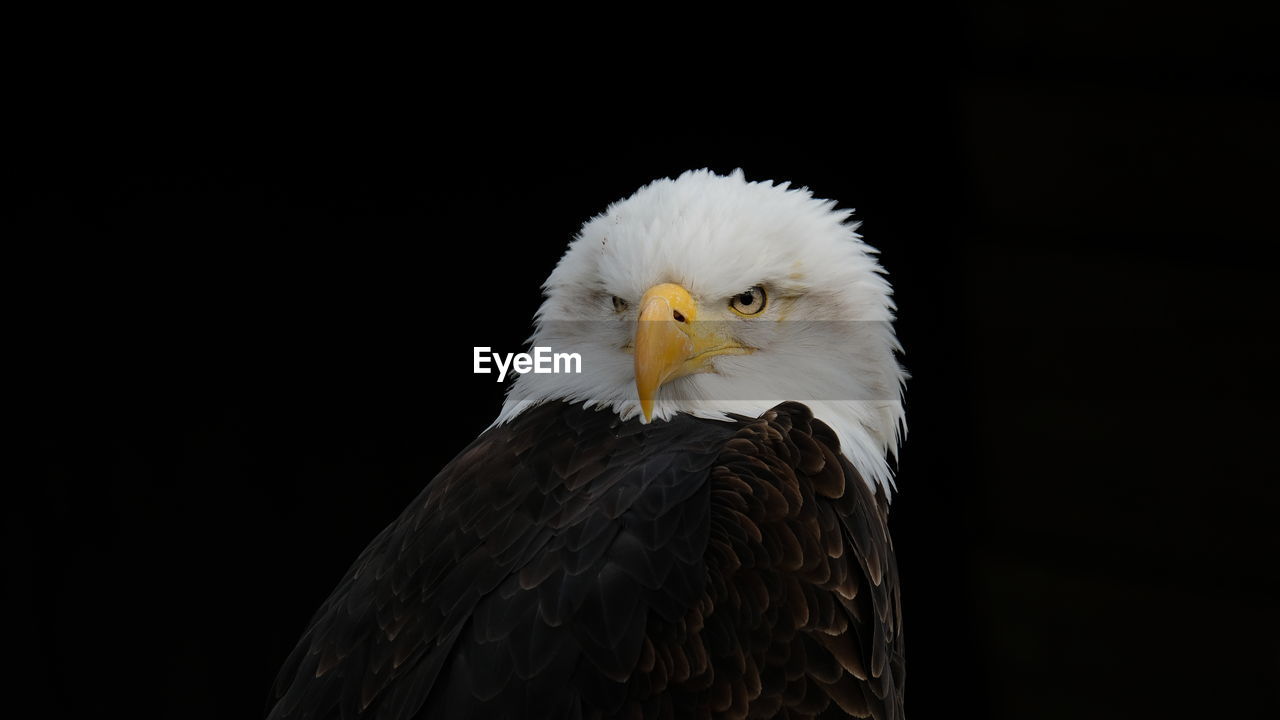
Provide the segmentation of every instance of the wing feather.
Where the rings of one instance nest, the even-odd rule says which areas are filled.
[[[887,504],[840,453],[834,434],[801,404],[784,403],[762,416],[727,423],[683,417],[647,425],[566,403],[549,403],[483,435],[438,475],[406,511],[368,546],[316,614],[279,673],[270,718],[302,719],[478,717],[485,718],[712,718],[852,716],[902,718],[903,649],[896,567],[887,526]]]

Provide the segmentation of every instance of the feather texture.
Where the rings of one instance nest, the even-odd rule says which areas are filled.
[[[365,550],[317,613],[278,675],[270,719],[372,718],[715,718],[902,717],[903,646],[896,570],[887,525],[887,503],[840,454],[835,434],[802,405],[787,402],[758,417],[719,422],[682,415],[647,425],[573,404],[553,401],[487,431],[440,472],[408,509]]]

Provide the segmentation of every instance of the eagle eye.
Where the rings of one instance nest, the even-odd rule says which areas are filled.
[[[612,301],[613,307],[616,312],[623,312],[629,307],[629,303],[625,300],[617,296],[613,296]]]
[[[758,314],[766,308],[767,298],[764,288],[758,285],[746,291],[732,297],[729,302],[730,308],[740,315],[749,316]]]

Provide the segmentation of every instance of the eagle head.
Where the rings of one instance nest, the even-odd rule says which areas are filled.
[[[902,396],[906,374],[899,363],[891,288],[871,246],[862,241],[851,212],[786,183],[748,182],[740,170],[726,176],[700,170],[653,182],[586,222],[546,281],[531,345],[581,355],[581,373],[525,373],[513,383],[496,424],[506,423],[531,406],[554,400],[578,402],[646,422],[661,422],[680,412],[723,421],[732,414],[756,416],[783,401],[801,401],[836,432],[843,452],[871,485],[889,492],[893,478],[887,457],[894,455],[905,429]]]

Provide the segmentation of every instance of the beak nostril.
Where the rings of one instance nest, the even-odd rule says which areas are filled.
[[[674,321],[682,323],[686,322],[685,316],[678,311],[673,309],[672,313]]]

